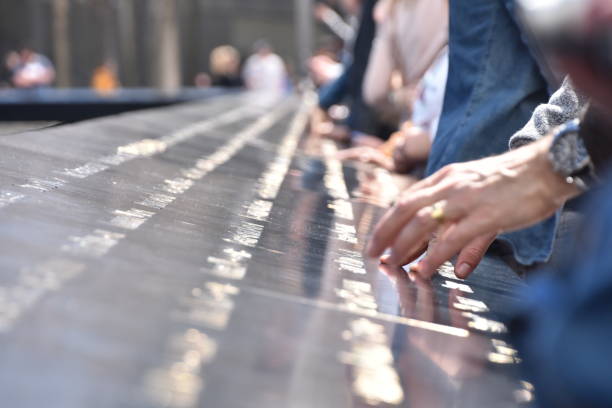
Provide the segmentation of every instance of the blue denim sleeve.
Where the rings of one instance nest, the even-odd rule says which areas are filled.
[[[324,110],[328,109],[332,106],[341,103],[347,95],[348,89],[348,80],[351,69],[345,68],[342,74],[337,79],[319,89],[319,107]]]
[[[451,163],[468,161],[507,152],[509,139],[529,121],[536,107],[549,100],[548,86],[538,66],[521,37],[521,33],[511,13],[511,0],[452,0],[450,4],[450,56],[449,73],[443,111],[437,135],[432,146],[426,173],[430,175]],[[525,265],[548,261],[551,254],[556,230],[556,216],[543,223],[528,229],[504,235],[502,239],[510,245],[518,262]]]
[[[539,404],[543,407],[612,407],[612,350],[610,345],[612,337],[612,185],[597,197],[590,212],[592,224],[584,230],[580,247],[562,271],[556,271],[540,278],[531,284],[516,318],[510,324],[517,345],[524,360],[524,366],[530,379],[534,383]]]

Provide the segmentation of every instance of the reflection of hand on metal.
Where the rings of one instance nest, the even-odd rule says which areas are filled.
[[[431,362],[437,366],[450,377],[457,379],[472,378],[482,374],[486,358],[477,359],[473,356],[481,355],[486,348],[487,341],[485,337],[473,336],[449,340],[446,335],[422,330],[412,330],[407,334],[408,352],[412,348],[416,348],[429,358]],[[401,268],[388,265],[381,265],[381,269],[392,281],[397,289],[401,313],[403,317],[429,322],[438,323],[437,312],[440,306],[436,305],[436,294],[430,281],[422,278],[417,274],[407,273]],[[460,294],[457,290],[450,290],[448,300],[448,304],[452,327],[468,328],[468,319],[462,315],[462,311],[456,308]],[[414,371],[414,367],[411,365],[410,372]],[[405,357],[410,359],[410,353]]]

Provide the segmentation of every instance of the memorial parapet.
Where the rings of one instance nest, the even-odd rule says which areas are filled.
[[[519,357],[506,339],[502,318],[519,280],[501,260],[489,256],[467,282],[456,279],[447,265],[431,282],[412,279],[401,270],[384,269],[362,255],[364,244],[383,208],[353,195],[356,168],[344,167],[336,158],[336,145],[323,141],[305,142],[310,99],[291,97],[271,106],[262,106],[247,95],[232,95],[195,103],[128,114],[0,138],[3,156],[0,168],[0,222],[2,234],[0,280],[0,393],[6,406],[23,408],[122,407],[455,407],[484,408],[525,406],[531,399],[531,386],[516,375]]]

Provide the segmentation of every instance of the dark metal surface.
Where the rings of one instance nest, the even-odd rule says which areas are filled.
[[[155,89],[141,88],[132,88],[120,89],[114,92],[103,94],[87,88],[77,88],[65,89],[46,88],[29,90],[19,89],[0,89],[0,121],[50,121],[73,122],[139,110],[167,106],[179,103],[202,100],[231,92],[220,88],[185,88],[175,93],[167,94]]]
[[[55,126],[59,124],[58,122],[40,121],[35,121],[33,122],[0,122],[0,136],[8,135],[30,131],[39,130],[50,127]]]
[[[500,319],[519,281],[502,262],[490,256],[468,282],[457,281],[446,267],[431,283],[410,279],[403,271],[383,270],[362,256],[364,241],[384,209],[351,197],[353,176],[336,161],[334,144],[302,141],[308,104],[295,98],[264,107],[244,96],[230,96],[209,102],[143,112],[0,138],[0,214],[2,238],[0,284],[0,393],[4,407],[60,408],[94,407],[424,407],[517,407],[530,400],[530,386],[516,378],[516,354],[506,342]]]

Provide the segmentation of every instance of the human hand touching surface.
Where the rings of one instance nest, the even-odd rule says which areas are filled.
[[[433,235],[437,235],[435,244],[430,246],[426,256],[416,268],[421,276],[431,277],[440,265],[461,251],[456,274],[463,279],[470,274],[492,241],[499,233],[516,230],[532,225],[549,217],[568,200],[581,192],[554,172],[548,158],[552,137],[547,137],[539,141],[503,155],[470,162],[450,165],[406,190],[392,209],[387,212],[376,228],[368,248],[368,255],[378,257],[389,247],[391,251],[385,262],[394,265],[403,265],[415,259],[422,253]]]

